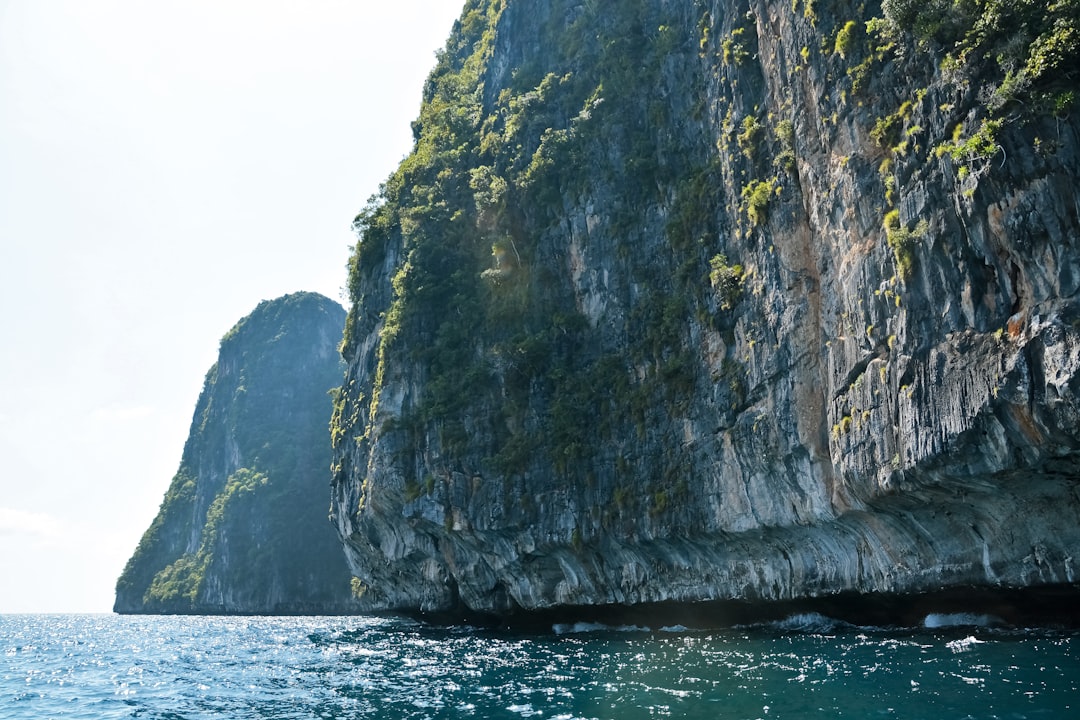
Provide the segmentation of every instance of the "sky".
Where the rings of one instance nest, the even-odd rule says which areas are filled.
[[[155,514],[179,461],[204,376],[215,361],[220,338],[261,301],[302,290],[319,292],[343,303],[352,219],[410,149],[424,81],[462,8],[461,0],[153,0],[0,0],[0,612],[110,612],[117,578]]]

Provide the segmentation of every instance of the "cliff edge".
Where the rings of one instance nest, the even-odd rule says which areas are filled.
[[[997,1],[868,3],[746,0],[634,0],[613,5],[579,0],[469,0],[425,87],[414,150],[355,220],[359,241],[350,264],[351,309],[342,346],[349,370],[333,414],[333,515],[366,609],[507,613],[556,607],[714,600],[794,600],[848,593],[917,593],[964,586],[1007,588],[1074,583],[1080,540],[1080,107],[1080,5],[1074,0],[1005,5]]]

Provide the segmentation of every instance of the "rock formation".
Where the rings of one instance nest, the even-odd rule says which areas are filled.
[[[1076,0],[1004,6],[996,0],[866,3],[789,0],[469,0],[425,87],[414,150],[355,220],[359,239],[349,270],[352,301],[343,347],[349,370],[334,413],[333,515],[366,608],[503,613],[556,607],[714,600],[794,600],[848,593],[916,593],[967,586],[1011,588],[1074,583],[1080,540],[1080,103],[1080,14]]]
[[[338,539],[327,517],[327,470],[331,459],[326,434],[332,403],[329,391],[340,383],[343,370],[337,348],[346,313],[339,305],[316,293],[298,293],[262,303],[222,338],[218,362],[208,371],[179,468],[152,523],[118,581],[115,611],[123,613],[335,613],[355,609],[350,588],[350,577]]]

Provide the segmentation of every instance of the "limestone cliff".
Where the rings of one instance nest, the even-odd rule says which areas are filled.
[[[338,304],[314,293],[298,293],[262,303],[222,338],[218,361],[206,376],[179,468],[153,521],[118,581],[115,611],[125,613],[326,613],[353,610],[348,569],[334,530],[327,520],[326,473],[331,460],[325,433],[333,405],[328,392],[340,383],[342,366],[336,349],[346,313]]]
[[[1073,582],[1080,543],[1080,105],[1076,105],[1080,44],[1077,0],[855,3],[818,0],[469,0],[426,86],[414,150],[357,218],[344,351],[349,369],[334,415],[333,515],[368,608],[508,612],[562,606],[735,599],[791,600],[853,591],[911,593],[961,586],[1018,587]]]

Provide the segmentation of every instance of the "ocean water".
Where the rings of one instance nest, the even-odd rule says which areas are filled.
[[[970,616],[930,616],[922,627],[907,629],[857,628],[814,615],[795,616],[779,623],[720,630],[562,625],[543,633],[519,634],[466,627],[432,627],[405,620],[362,617],[139,617],[104,615],[0,615],[0,719],[47,720],[53,718],[187,720],[210,718],[385,718],[392,720],[419,718],[726,718],[1080,718],[1080,634],[1074,631],[1004,630],[979,625],[989,619]]]

